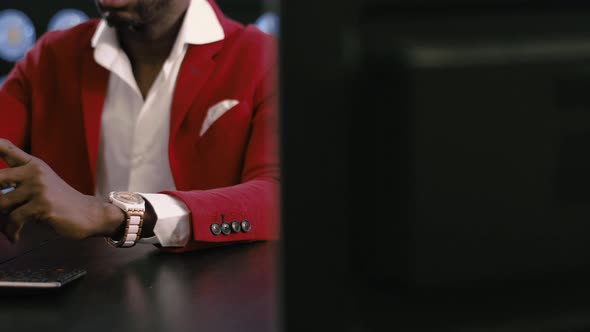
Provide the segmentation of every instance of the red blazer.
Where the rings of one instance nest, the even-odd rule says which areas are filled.
[[[168,152],[171,168],[177,191],[163,192],[181,199],[191,211],[192,229],[192,240],[182,251],[238,241],[277,239],[279,220],[279,159],[275,40],[252,26],[245,27],[225,17],[211,1],[225,32],[225,40],[205,45],[190,45],[179,74],[171,108],[171,122]],[[107,70],[95,63],[90,42],[99,21],[93,20],[69,30],[46,33],[15,67],[0,90],[0,137],[5,138],[49,164],[65,181],[84,194],[94,195],[101,117],[109,75]],[[238,99],[239,104],[227,112],[212,125],[201,138],[199,134],[208,108],[225,99]],[[222,213],[227,222],[247,220],[252,224],[251,231],[214,236],[209,228],[213,222],[220,223]]]

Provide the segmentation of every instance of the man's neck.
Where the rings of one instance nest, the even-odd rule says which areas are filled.
[[[186,1],[185,5],[173,8],[168,15],[162,15],[160,20],[140,29],[135,30],[129,29],[122,29],[117,31],[117,33],[121,46],[128,56],[132,64],[139,63],[159,63],[164,61],[168,56],[177,38],[183,22],[190,1]]]

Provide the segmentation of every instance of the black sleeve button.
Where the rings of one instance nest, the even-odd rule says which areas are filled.
[[[210,227],[212,233],[217,236],[218,235],[221,233],[221,228],[219,224],[217,223],[212,223]]]
[[[224,223],[221,224],[221,232],[225,235],[227,235],[231,233],[231,228],[230,224],[224,222]]]
[[[243,232],[249,232],[251,228],[251,225],[248,220],[243,220],[241,223],[241,228]]]
[[[234,220],[231,224],[232,231],[236,233],[240,232],[241,230],[241,226],[239,222]]]

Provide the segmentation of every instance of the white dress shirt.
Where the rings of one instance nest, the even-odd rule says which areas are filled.
[[[224,32],[213,9],[206,0],[192,0],[187,11],[176,41],[158,76],[144,99],[135,80],[129,58],[119,45],[116,31],[101,20],[92,40],[95,61],[110,72],[102,118],[97,170],[97,182],[96,195],[105,198],[113,191],[128,191],[141,193],[152,205],[158,217],[154,230],[155,236],[149,239],[143,239],[142,243],[158,243],[164,246],[184,246],[189,242],[191,233],[189,211],[182,202],[171,196],[155,193],[165,190],[176,190],[169,162],[168,153],[170,110],[177,77],[189,44],[201,45],[218,41],[224,39]]]

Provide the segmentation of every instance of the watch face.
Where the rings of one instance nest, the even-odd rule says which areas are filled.
[[[113,198],[124,203],[129,204],[143,204],[144,200],[142,196],[136,193],[130,192],[117,192],[113,194]]]

